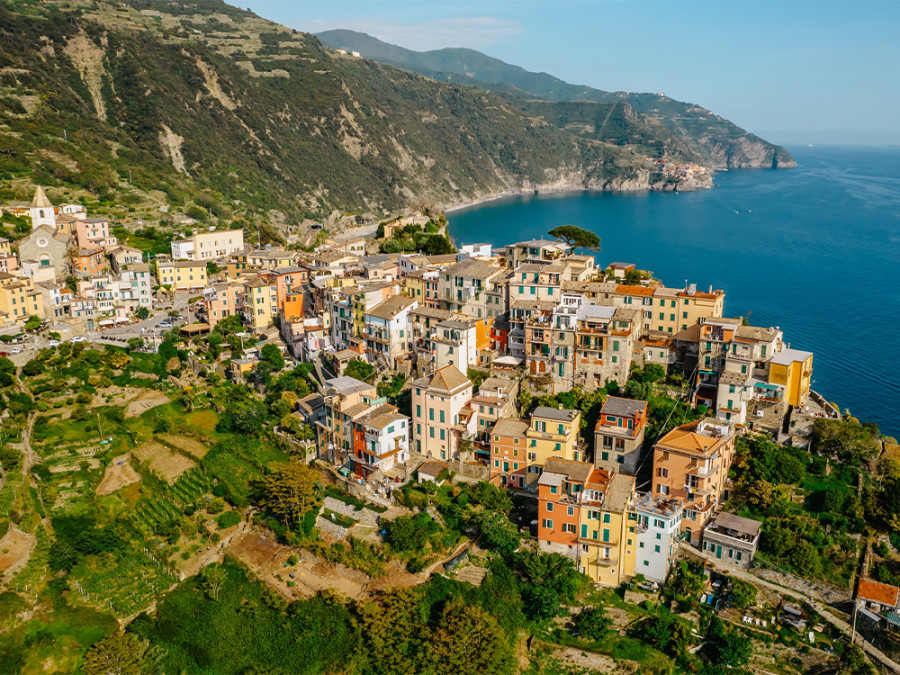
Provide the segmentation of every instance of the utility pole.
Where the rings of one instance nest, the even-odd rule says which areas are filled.
[[[100,439],[101,445],[104,439],[102,433],[102,429],[99,412],[98,411],[97,416],[98,430],[100,434]]]
[[[854,602],[854,608],[852,625],[851,642],[851,646],[855,645],[856,635],[856,627],[857,613],[859,605],[859,602]]]

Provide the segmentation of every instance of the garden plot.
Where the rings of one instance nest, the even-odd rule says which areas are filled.
[[[126,412],[126,417],[131,417],[138,416],[151,409],[163,405],[170,403],[169,397],[160,392],[151,390],[143,392],[140,396],[129,403]]]
[[[93,458],[88,458],[81,456],[63,458],[60,462],[55,462],[49,467],[50,473],[62,473],[74,471],[81,469],[82,462],[87,462],[89,470],[98,469],[101,465],[100,460]]]
[[[130,465],[129,461],[131,456],[129,452],[114,458],[107,468],[103,478],[96,489],[96,494],[100,496],[105,496],[113,493],[125,486],[142,480],[140,474]]]
[[[196,466],[195,462],[180,454],[173,452],[158,442],[150,441],[140,446],[133,451],[134,456],[142,463],[148,464],[149,469],[171,484],[184,472]]]
[[[203,459],[209,451],[209,446],[195,439],[180,435],[168,434],[158,434],[156,437],[168,446],[184,452],[192,456],[197,459]]]
[[[0,582],[6,586],[12,578],[27,562],[32,548],[36,540],[35,536],[22,531],[13,525],[0,540]]]

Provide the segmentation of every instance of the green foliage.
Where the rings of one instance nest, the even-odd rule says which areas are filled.
[[[317,485],[319,476],[317,472],[306,465],[292,463],[281,465],[255,485],[256,501],[261,507],[273,515],[282,523],[294,529],[301,529],[307,515],[316,512],[321,504]]]
[[[691,624],[684,619],[673,614],[665,607],[661,605],[656,608],[654,612],[636,621],[629,626],[628,634],[654,647],[667,654],[677,657],[684,653],[694,640],[691,634]]]
[[[140,675],[148,665],[149,656],[148,652],[149,644],[147,640],[141,640],[129,633],[114,633],[93,645],[86,653],[82,670],[88,675],[106,675],[113,673],[124,675]]]
[[[730,603],[734,608],[743,609],[755,606],[757,602],[757,589],[753,584],[733,577],[731,581]]]
[[[738,630],[731,628],[726,628],[722,621],[715,617],[711,621],[708,633],[709,637],[709,642],[707,646],[707,651],[711,661],[718,666],[730,668],[746,665],[753,653],[753,645],[752,640],[741,634]]]
[[[667,597],[682,601],[699,596],[705,586],[706,580],[703,561],[696,559],[680,560],[665,587],[665,593]]]
[[[599,606],[586,607],[580,612],[574,615],[569,625],[569,631],[574,635],[589,641],[597,641],[601,640],[610,628],[612,621],[607,615],[603,607]]]
[[[472,518],[472,522],[476,525],[481,536],[481,543],[484,547],[504,555],[511,555],[520,546],[520,536],[516,528],[502,512],[487,510],[478,511]]]
[[[489,378],[490,373],[486,371],[476,369],[469,367],[466,372],[468,378],[473,384],[474,391],[478,391],[485,379]]]
[[[811,435],[812,446],[821,454],[832,456],[845,461],[858,461],[870,458],[877,454],[880,449],[879,437],[877,427],[862,425],[852,419],[845,420],[817,419],[813,424]]]
[[[403,515],[385,524],[385,539],[395,551],[405,552],[418,551],[422,549],[431,535],[440,531],[440,526],[426,513],[422,512],[415,515]]]
[[[483,506],[486,510],[505,515],[509,513],[513,507],[513,501],[509,491],[486,481],[480,481],[470,489],[471,497],[476,504]]]
[[[595,251],[600,251],[600,239],[595,233],[573,225],[562,225],[551,230],[547,233],[554,238],[562,240],[574,248],[583,248]]]
[[[376,372],[374,366],[361,359],[357,358],[349,361],[343,373],[344,376],[351,377],[364,382],[370,382],[375,376]]]
[[[237,511],[231,510],[223,513],[216,518],[216,521],[218,529],[223,530],[227,529],[236,525],[241,521],[241,516]]]
[[[283,672],[286,663],[294,673],[310,674],[340,670],[352,660],[358,639],[349,608],[331,596],[319,595],[284,606],[262,583],[250,580],[244,570],[236,564],[228,563],[220,567],[226,574],[216,600],[207,593],[197,593],[203,581],[193,578],[185,581],[161,602],[154,616],[141,615],[131,624],[130,630],[159,646],[164,652],[159,672],[204,672],[225,674],[255,672]]]
[[[270,365],[273,370],[278,371],[283,370],[285,363],[285,359],[279,348],[274,344],[269,343],[263,346],[260,352],[260,357],[261,361]]]
[[[27,320],[24,325],[24,329],[29,332],[34,332],[38,330],[41,326],[42,322],[39,316],[31,315]]]

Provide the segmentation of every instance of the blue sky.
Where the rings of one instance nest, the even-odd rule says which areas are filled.
[[[430,0],[237,0],[261,16],[295,29],[314,32],[335,28],[361,30],[389,42],[417,50],[455,46],[470,47],[530,70],[547,72],[568,81],[608,90],[661,91],[674,98],[698,103],[777,143],[900,143],[900,2],[775,1],[771,0],[656,1],[618,0],[460,0],[437,2]]]

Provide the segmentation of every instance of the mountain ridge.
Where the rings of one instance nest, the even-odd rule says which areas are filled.
[[[339,29],[316,34],[322,43],[329,47],[359,51],[362,56],[414,71],[437,80],[480,87],[524,98],[534,98],[555,102],[629,103],[637,112],[656,118],[712,168],[787,168],[796,166],[795,161],[783,147],[772,144],[698,105],[679,101],[658,93],[610,92],[583,85],[574,85],[547,73],[530,71],[475,50],[464,48],[449,48],[420,52],[393,45],[361,32]]]

